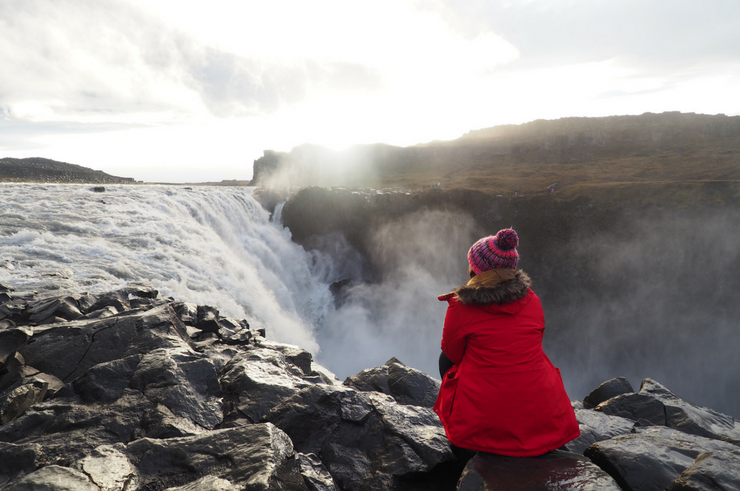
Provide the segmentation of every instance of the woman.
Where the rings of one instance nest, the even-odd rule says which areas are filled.
[[[443,375],[443,381],[434,409],[442,421],[451,444],[461,448],[517,457],[537,456],[558,448],[579,435],[579,426],[563,385],[559,369],[555,368],[542,350],[542,340],[545,324],[540,298],[530,289],[531,280],[523,271],[517,270],[519,237],[513,229],[502,229],[496,235],[480,239],[469,249],[468,258],[471,279],[467,284],[439,298],[449,303],[444,325],[440,371],[444,371],[446,358],[451,366]]]

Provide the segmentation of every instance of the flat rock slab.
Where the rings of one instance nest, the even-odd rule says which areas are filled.
[[[525,458],[502,456],[480,452],[468,462],[458,483],[457,491],[612,491],[621,491],[615,480],[584,456],[560,450],[556,450],[539,457]]]
[[[685,470],[672,484],[667,487],[665,491],[729,491],[740,490],[740,450],[728,452],[713,452],[701,454],[696,460],[694,464]]]
[[[643,429],[638,428],[634,434],[619,436],[612,439],[596,443],[589,447],[584,454],[616,480],[625,491],[662,491],[675,480],[687,469],[693,465],[700,454],[708,452],[730,452],[738,450],[737,446],[726,442],[697,436],[664,427],[655,426]]]

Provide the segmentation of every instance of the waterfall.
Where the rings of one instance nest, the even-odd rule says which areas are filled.
[[[147,281],[164,295],[190,302],[217,306],[224,316],[248,319],[253,328],[265,327],[269,337],[318,352],[314,329],[333,306],[328,286],[312,273],[310,266],[311,257],[299,246],[291,242],[290,233],[277,221],[270,221],[269,215],[252,197],[253,188],[233,187],[196,187],[127,185],[107,186],[105,193],[94,193],[90,185],[58,185],[2,184],[0,188],[3,198],[0,204],[0,282],[21,290],[42,291],[57,288],[72,292],[100,292],[118,288],[135,281]]]

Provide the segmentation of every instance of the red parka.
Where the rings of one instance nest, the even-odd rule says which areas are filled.
[[[465,286],[439,298],[449,303],[443,329],[442,350],[455,365],[445,374],[434,409],[444,426],[450,442],[459,447],[491,453],[518,457],[537,456],[558,448],[580,434],[577,420],[563,385],[559,369],[554,367],[542,349],[545,320],[539,297],[529,287],[531,283],[524,271],[517,271],[515,280],[489,287],[485,285]]]

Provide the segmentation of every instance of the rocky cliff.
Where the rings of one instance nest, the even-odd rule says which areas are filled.
[[[0,288],[0,490],[117,490],[490,490],[494,489],[627,490],[728,490],[740,487],[740,426],[731,417],[687,402],[654,380],[646,379],[636,393],[625,379],[611,379],[574,405],[582,435],[562,448],[538,458],[517,459],[480,453],[474,457],[451,448],[431,407],[440,382],[393,359],[384,366],[367,369],[342,383],[300,348],[266,340],[265,333],[251,330],[246,320],[222,318],[215,307],[193,305],[162,297],[147,285],[132,285],[122,290],[103,294],[38,295]]]
[[[266,151],[263,157],[255,161],[253,184],[265,187],[345,186],[408,189],[419,189],[433,186],[474,189],[503,196],[546,194],[554,188],[556,196],[570,199],[585,195],[593,199],[612,200],[624,198],[623,194],[659,196],[661,200],[678,194],[693,195],[705,184],[719,183],[732,187],[734,196],[740,189],[740,116],[669,113],[655,114],[647,113],[639,116],[617,116],[601,118],[566,118],[550,121],[540,120],[520,125],[508,125],[473,131],[456,140],[418,145],[403,148],[384,145],[360,145],[337,151],[309,145],[298,147],[287,153]]]
[[[116,184],[131,184],[137,182],[132,178],[128,178],[113,176],[100,171],[73,164],[65,163],[43,158],[28,158],[24,159],[2,158],[0,162],[0,182],[34,182],[57,183],[83,183]]]

